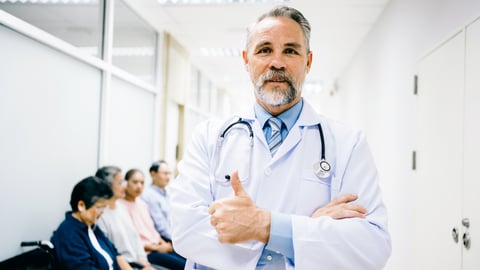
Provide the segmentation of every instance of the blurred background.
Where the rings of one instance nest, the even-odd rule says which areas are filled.
[[[262,13],[277,5],[288,5],[299,9],[312,24],[311,43],[313,63],[302,93],[318,112],[365,131],[378,167],[383,194],[389,213],[389,226],[392,237],[393,253],[385,269],[480,269],[479,249],[480,237],[480,220],[475,193],[480,191],[475,169],[479,145],[476,140],[480,134],[476,120],[480,114],[480,84],[477,78],[480,73],[480,1],[474,0],[133,0],[0,0],[0,177],[4,193],[0,197],[1,231],[0,261],[23,251],[19,246],[20,241],[49,238],[67,210],[71,189],[76,182],[104,165],[118,165],[125,171],[135,167],[147,172],[152,160],[165,159],[175,169],[197,123],[212,117],[222,117],[251,108],[253,100],[253,89],[241,58],[241,50],[245,47],[246,27]],[[471,239],[471,245],[467,246],[464,239]],[[471,222],[465,226],[465,217]]]

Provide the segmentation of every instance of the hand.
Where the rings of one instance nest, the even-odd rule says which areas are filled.
[[[257,240],[266,243],[268,242],[270,231],[270,212],[256,207],[252,200],[244,189],[238,176],[238,171],[234,171],[231,176],[230,182],[234,193],[234,197],[220,200],[213,203],[209,210],[211,225],[214,226],[218,234],[219,241],[223,243],[237,243],[249,240]]]
[[[330,202],[326,205],[322,207],[315,210],[311,217],[314,218],[322,216],[329,216],[334,219],[353,218],[353,217],[364,218],[366,213],[369,212],[365,208],[360,205],[354,204],[349,204],[350,202],[355,201],[359,197],[355,194],[346,194],[335,198]]]
[[[169,253],[173,251],[173,247],[172,244],[164,241],[160,241],[156,246],[155,244],[155,250],[162,253]]]
[[[143,259],[139,259],[139,263],[140,263],[145,266],[141,269],[144,270],[155,270],[155,268],[151,266],[150,262],[147,260]]]

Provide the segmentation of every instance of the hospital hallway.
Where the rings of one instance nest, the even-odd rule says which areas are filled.
[[[247,45],[247,28],[261,14],[278,5],[292,6],[302,12],[311,24],[310,43],[313,59],[302,89],[302,97],[317,113],[364,132],[378,172],[382,198],[386,206],[392,251],[384,269],[389,270],[479,270],[480,265],[480,208],[476,196],[480,191],[476,154],[480,152],[480,0],[44,0],[0,0],[0,175],[3,193],[0,199],[1,231],[0,262],[30,249],[20,246],[21,241],[48,240],[69,209],[70,194],[75,183],[104,165],[116,165],[125,171],[134,167],[146,173],[145,186],[152,184],[148,172],[151,162],[162,159],[170,164],[173,179],[191,141],[203,139],[192,136],[204,121],[210,119],[226,119],[252,109],[255,98],[248,67],[241,56]],[[231,158],[239,164],[244,160]]]

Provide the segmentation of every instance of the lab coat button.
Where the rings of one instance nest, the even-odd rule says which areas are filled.
[[[270,168],[266,168],[264,172],[266,176],[267,174],[267,176],[271,175],[272,172]]]
[[[266,258],[269,262],[270,261],[274,258],[270,255],[267,255]]]

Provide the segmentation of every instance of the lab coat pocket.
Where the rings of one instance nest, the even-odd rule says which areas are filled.
[[[329,202],[330,194],[331,176],[326,178],[321,178],[316,175],[313,171],[313,169],[304,169],[302,172],[302,177],[300,181],[297,197],[296,212],[297,214],[310,215],[318,208],[324,205]]]
[[[231,186],[230,182],[217,181],[215,182],[214,191],[214,200],[218,200],[229,197],[233,197],[234,195],[233,189]]]

